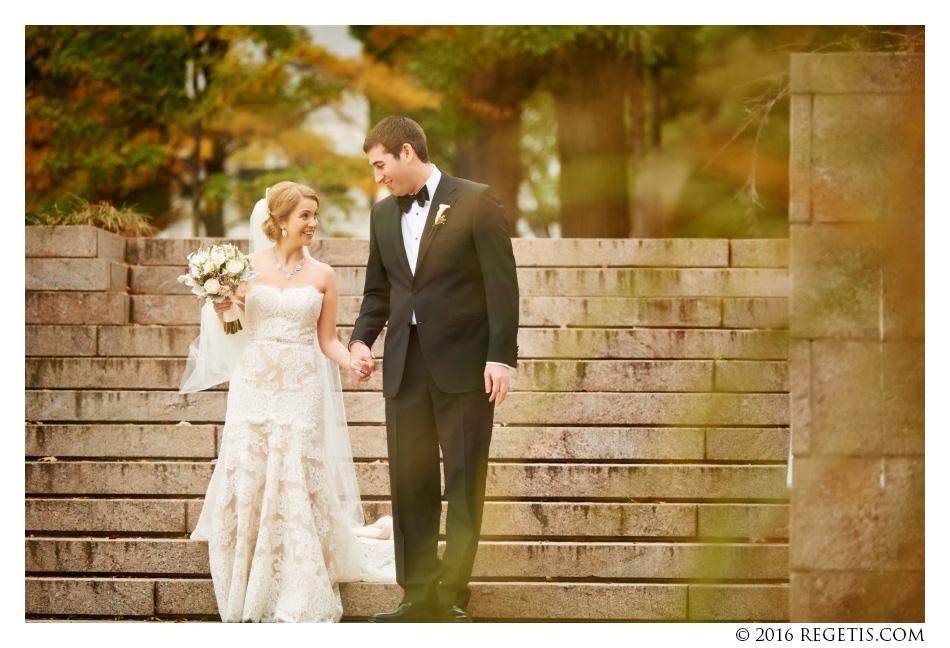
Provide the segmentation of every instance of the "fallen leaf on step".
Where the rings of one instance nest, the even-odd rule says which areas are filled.
[[[177,424],[180,425],[184,425],[188,426],[193,425],[189,422],[185,421],[181,421]]]
[[[59,460],[54,456],[49,456],[47,457],[43,457],[38,460],[40,462],[55,462]]]

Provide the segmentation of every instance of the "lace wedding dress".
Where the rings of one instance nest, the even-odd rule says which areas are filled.
[[[335,398],[342,412],[341,394],[332,388],[330,365],[314,342],[323,296],[314,286],[280,288],[254,283],[246,297],[242,350],[231,349],[240,356],[231,373],[222,445],[193,538],[208,541],[211,574],[222,621],[286,621],[335,622],[343,616],[338,583],[363,580],[395,581],[391,542],[358,538],[372,533],[355,528],[362,525],[362,511],[355,520],[337,486],[341,470],[356,485],[351,458],[337,457],[328,434]]]

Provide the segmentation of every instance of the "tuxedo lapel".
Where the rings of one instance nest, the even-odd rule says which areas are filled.
[[[407,276],[411,279],[413,274],[408,261],[405,244],[402,232],[402,224],[401,220],[402,214],[395,200],[393,200],[385,219],[387,226],[390,230],[388,237],[393,245],[394,251],[401,265]]]
[[[452,201],[456,198],[454,194],[457,188],[457,184],[454,178],[443,172],[435,193],[431,200],[428,214],[422,236],[416,267],[416,274],[417,276],[426,253],[437,231],[434,225],[435,217],[438,211],[440,204],[446,204],[453,205]]]

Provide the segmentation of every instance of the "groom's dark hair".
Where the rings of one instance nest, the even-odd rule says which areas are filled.
[[[418,123],[408,117],[400,116],[390,116],[383,119],[373,127],[364,140],[363,149],[365,153],[377,145],[381,145],[386,152],[397,157],[402,145],[408,143],[422,162],[429,163],[425,132]]]

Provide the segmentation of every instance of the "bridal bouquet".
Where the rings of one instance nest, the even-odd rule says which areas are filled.
[[[220,302],[227,298],[244,296],[249,288],[249,281],[259,274],[253,269],[253,262],[232,244],[214,245],[207,248],[202,244],[198,250],[188,255],[188,273],[178,277],[178,281],[190,287],[192,292],[200,298],[209,299],[215,302]],[[234,304],[224,315],[224,329],[227,334],[235,333],[243,329],[239,320],[240,310]]]

